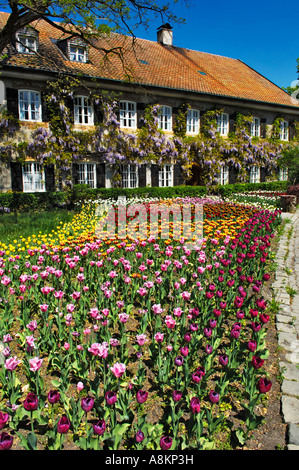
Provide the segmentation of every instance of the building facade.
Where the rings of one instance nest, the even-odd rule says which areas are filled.
[[[216,183],[225,184],[237,182],[240,164],[238,159],[232,158],[233,138],[230,144],[229,158],[225,156],[239,116],[251,116],[247,126],[247,139],[251,156],[245,159],[247,181],[254,182],[265,181],[270,174],[263,162],[276,157],[275,152],[268,147],[268,138],[276,131],[276,148],[294,140],[299,119],[299,103],[274,84],[239,60],[177,47],[173,44],[172,28],[167,24],[158,29],[156,42],[113,34],[90,46],[72,34],[65,36],[42,20],[18,32],[14,41],[8,47],[2,62],[0,82],[0,107],[3,112],[15,117],[18,122],[18,128],[13,138],[23,152],[21,159],[15,150],[10,150],[8,157],[1,159],[0,191],[10,190],[28,192],[51,191],[59,189],[65,184],[63,175],[58,185],[55,161],[32,157],[30,149],[34,148],[36,153],[43,134],[54,144],[60,138],[50,133],[53,116],[49,119],[49,83],[62,76],[73,77],[80,82],[72,94],[68,104],[68,113],[71,117],[71,128],[78,133],[95,134],[103,118],[92,90],[116,94],[117,109],[116,113],[117,125],[123,136],[135,135],[142,127],[146,107],[156,106],[156,124],[160,136],[171,141],[176,134],[177,124],[184,108],[183,134],[186,144],[196,155],[188,175],[184,171],[184,161],[180,158],[176,159],[177,150],[164,158],[151,159],[150,153],[144,152],[144,162],[140,151],[137,159],[121,156],[116,165],[114,147],[114,159],[111,163],[111,149],[99,146],[102,137],[107,140],[104,128],[96,146],[85,144],[91,148],[88,152],[74,146],[74,158],[64,166],[71,177],[64,179],[72,184],[88,184],[92,187],[110,187],[115,183],[127,188],[147,186],[171,186],[183,184],[203,184],[202,173],[212,171],[217,173]],[[211,158],[205,156],[198,165],[195,160],[205,151],[208,156],[213,136],[203,150],[203,143],[196,140],[203,130],[203,124],[207,113],[215,110],[213,123],[215,134],[225,142],[217,150],[224,158],[214,160],[215,152],[210,152]],[[262,143],[266,159],[256,160],[251,157]],[[106,62],[104,50],[121,50],[122,54],[111,54]],[[287,179],[287,171],[282,168],[276,176],[281,179]],[[12,140],[6,137],[2,145],[2,155]],[[7,14],[0,13],[0,28],[7,21]],[[119,179],[115,178],[115,166],[119,171]],[[27,149],[21,145],[24,141],[28,144]],[[46,151],[41,144],[41,153]],[[239,146],[235,153],[242,152]]]

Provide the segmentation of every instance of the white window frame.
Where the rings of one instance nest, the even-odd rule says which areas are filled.
[[[93,125],[94,123],[94,114],[93,107],[91,103],[91,100],[86,96],[80,95],[76,95],[74,98],[74,123],[76,124],[87,125]]]
[[[174,168],[173,164],[164,164],[163,166],[159,168],[158,175],[159,187],[172,187],[173,185],[173,174]]]
[[[25,53],[34,54],[37,50],[37,37],[35,36],[24,33],[24,34],[19,33],[17,36],[17,51],[20,53]]]
[[[120,127],[127,128],[136,129],[137,125],[137,107],[136,102],[124,100],[119,101],[120,123]]]
[[[229,167],[228,165],[224,165],[220,167],[219,178],[219,184],[224,185],[229,183]]]
[[[21,89],[23,90],[18,90],[18,97],[19,119],[22,121],[28,121],[41,122],[42,120],[41,93],[31,90],[27,90]]]
[[[172,129],[172,107],[163,105],[162,104],[159,108],[159,113],[158,118],[159,128],[164,131],[171,131]]]
[[[187,114],[186,123],[186,132],[189,134],[197,134],[199,133],[200,125],[200,111],[195,109],[189,109]]]
[[[130,189],[131,188],[138,188],[139,182],[138,168],[137,165],[133,164],[127,164],[122,166],[122,187]]]
[[[260,118],[254,117],[253,116],[253,121],[251,123],[251,136],[254,137],[260,137]]]
[[[280,125],[280,140],[287,141],[289,140],[289,125],[288,121],[282,121]]]
[[[280,168],[279,171],[279,181],[288,181],[288,168],[284,167],[286,168]]]
[[[41,167],[41,164],[36,162],[27,162],[22,166],[23,186],[23,192],[27,193],[32,192],[46,192],[45,181],[45,175],[44,171]]]
[[[221,133],[219,134],[222,135],[227,135],[229,130],[229,114],[227,113],[222,113],[221,115],[217,117],[217,132]]]
[[[78,184],[87,184],[92,188],[96,188],[96,163],[92,162],[80,162],[82,163],[78,163]]]
[[[84,45],[76,44],[72,44],[72,42],[69,46],[69,60],[74,62],[85,63],[87,62],[87,51],[85,46]]]
[[[250,183],[260,183],[260,167],[255,165],[250,167]]]

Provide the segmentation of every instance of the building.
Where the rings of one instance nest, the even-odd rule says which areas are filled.
[[[32,134],[37,128],[49,129],[49,120],[44,96],[46,83],[62,74],[81,78],[82,85],[73,98],[71,106],[73,114],[73,128],[79,131],[92,131],[101,118],[85,90],[96,85],[105,91],[119,93],[118,117],[121,129],[134,133],[140,126],[145,107],[149,105],[159,105],[159,127],[168,138],[172,138],[175,119],[183,105],[188,104],[186,115],[186,136],[195,136],[200,132],[202,117],[208,109],[222,109],[221,114],[217,116],[217,132],[225,139],[233,129],[237,114],[251,115],[250,136],[259,139],[265,139],[271,130],[275,121],[279,117],[279,138],[282,143],[292,140],[299,117],[299,103],[270,81],[239,60],[178,47],[173,44],[172,28],[167,24],[157,29],[157,42],[115,34],[94,43],[94,47],[86,44],[79,38],[71,34],[67,36],[41,20],[18,32],[14,41],[9,45],[2,63],[0,82],[0,107],[19,119],[20,128],[16,135],[17,141],[30,140]],[[10,190],[31,192],[57,189],[53,167],[28,158],[21,163],[16,161],[13,154],[2,166],[0,191]],[[198,184],[201,178],[195,164],[192,178],[188,182],[184,179],[179,165],[174,160],[160,165],[146,160],[145,164],[137,165],[124,162],[121,166],[121,184],[125,187],[153,185],[168,186],[183,184]],[[111,187],[111,166],[95,152],[89,156],[72,164],[72,183],[86,183],[93,187]],[[224,163],[219,169],[219,183],[224,184],[236,181],[234,169]],[[266,180],[266,173],[260,165],[251,164],[248,178],[253,182]],[[117,52],[121,49],[124,55],[112,54],[108,62],[104,60],[104,49],[112,49]],[[0,13],[0,28],[6,22],[8,14]],[[280,177],[285,178],[287,173],[281,173]]]

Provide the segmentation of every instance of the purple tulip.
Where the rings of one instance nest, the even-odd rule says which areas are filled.
[[[182,392],[178,390],[174,390],[172,394],[172,397],[174,402],[178,402],[182,397]]]
[[[225,354],[223,354],[219,356],[219,362],[222,366],[226,366],[228,363],[228,356]]]
[[[117,394],[112,391],[107,391],[105,395],[105,399],[106,403],[108,406],[112,406],[117,400]]]
[[[162,450],[169,450],[171,448],[172,444],[172,438],[167,436],[162,436],[160,440],[160,446]]]
[[[26,411],[33,411],[37,409],[38,407],[38,399],[36,395],[34,393],[30,392],[27,396],[23,404],[24,407]]]
[[[7,433],[6,432],[2,432],[0,435],[0,450],[8,450],[12,447],[13,441],[13,437]]]
[[[143,403],[147,400],[148,396],[148,392],[143,390],[139,390],[136,395],[136,399],[139,404],[142,404]]]
[[[94,398],[91,397],[81,398],[81,408],[86,412],[90,411],[93,408],[94,404]]]
[[[136,433],[135,435],[135,439],[137,443],[139,443],[143,441],[145,437],[143,432],[139,429]]]
[[[104,419],[102,419],[95,423],[93,425],[93,429],[95,434],[100,436],[104,434],[106,428],[106,424]]]
[[[69,420],[64,414],[59,420],[57,424],[57,432],[61,434],[66,434],[70,428],[70,424],[71,425]]]
[[[184,360],[182,356],[177,356],[174,361],[175,365],[177,366],[181,366],[183,364]]]
[[[56,390],[51,390],[48,394],[48,400],[50,404],[58,403],[60,399],[60,393]]]
[[[190,408],[193,414],[196,414],[200,413],[200,402],[199,398],[195,397],[192,397],[190,403]]]
[[[216,391],[212,390],[209,393],[209,398],[211,402],[212,403],[216,403],[218,402],[220,397],[218,393]]]
[[[7,413],[0,412],[0,429],[4,428],[9,419],[9,414]]]

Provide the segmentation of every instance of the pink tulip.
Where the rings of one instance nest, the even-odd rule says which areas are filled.
[[[30,370],[34,372],[38,371],[41,367],[43,361],[44,360],[37,357],[35,357],[29,360],[30,367]]]
[[[137,342],[140,346],[144,345],[147,340],[147,338],[145,334],[138,334],[140,335],[136,335],[136,338]]]
[[[110,367],[111,372],[115,375],[116,378],[121,378],[122,376],[125,372],[126,368],[125,364],[116,362],[112,367]]]
[[[43,313],[47,312],[48,308],[48,305],[47,304],[44,304],[40,305],[40,308]]]
[[[10,358],[5,361],[4,366],[6,369],[11,371],[15,370],[17,366],[22,362],[16,358],[18,357],[15,356]]]

